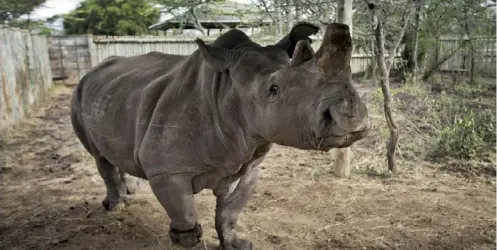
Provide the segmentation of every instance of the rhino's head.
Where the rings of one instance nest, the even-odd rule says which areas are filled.
[[[350,64],[352,48],[352,43],[348,25],[334,23],[328,25],[320,49],[315,53],[307,40],[301,40],[297,43],[293,52],[293,58],[289,60],[286,47],[282,50],[278,45],[252,50],[227,50],[207,45],[200,40],[197,40],[200,52],[208,64],[220,71],[228,71],[230,75],[236,94],[240,96],[244,119],[252,132],[270,142],[302,149],[311,149],[326,150],[349,146],[354,142],[365,137],[371,125],[366,106],[352,85]]]

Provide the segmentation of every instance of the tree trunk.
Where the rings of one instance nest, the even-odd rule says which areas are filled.
[[[30,17],[30,13],[28,13],[27,16],[26,24],[26,28],[25,29],[29,31],[30,32],[31,32],[30,25],[30,21],[31,21]]]
[[[278,37],[282,37],[283,35],[283,27],[282,29],[283,24],[282,20],[281,5],[281,1],[283,0],[276,0],[275,3],[275,9],[277,13],[277,33]]]
[[[418,51],[420,23],[420,17],[422,9],[423,0],[414,0],[416,7],[415,15],[414,20],[414,24],[409,28],[409,32],[405,32],[403,39],[403,43],[405,44],[405,48],[402,54],[402,58],[407,62],[404,69],[407,73],[411,73],[415,76],[417,76],[419,67],[418,64],[419,60],[418,59],[419,52]]]
[[[375,53],[375,40],[371,40],[371,51],[372,55],[371,60],[371,65],[372,77],[373,83],[376,88],[377,84],[377,61]]]
[[[300,20],[300,3],[296,1],[294,5],[295,17],[295,22],[299,22]],[[294,25],[290,26],[293,27],[293,26]]]
[[[378,22],[376,26],[375,32],[376,48],[375,52],[380,74],[380,84],[382,91],[384,99],[384,112],[388,127],[390,131],[390,135],[389,142],[387,146],[387,152],[388,168],[392,173],[396,173],[397,170],[395,162],[395,156],[398,139],[398,129],[394,122],[392,117],[391,104],[392,97],[389,91],[389,70],[385,61],[385,54],[384,41],[385,39],[383,31],[382,22]]]
[[[470,61],[469,82],[470,84],[474,84],[475,82],[475,77],[474,79],[475,73],[475,57],[476,55],[475,50],[474,48],[473,43],[470,39]]]
[[[345,177],[349,177],[351,169],[350,166],[351,148],[349,147],[338,149],[335,165],[335,175],[342,178]],[[352,8],[352,4],[353,0],[338,0],[337,5],[337,23],[343,23],[348,25],[350,30],[350,34],[352,35],[352,14],[353,16]]]
[[[475,62],[475,49],[474,42],[472,38],[472,35],[471,30],[469,26],[468,19],[467,10],[464,10],[464,17],[465,15],[464,23],[466,34],[468,38],[467,42],[469,46],[470,54],[470,61],[469,80],[469,84],[474,84]]]
[[[414,37],[412,55],[412,72],[413,72],[415,76],[417,76],[419,67],[418,62],[418,57],[419,51],[418,53],[419,41],[420,22],[420,18],[422,9],[424,2],[423,0],[417,0],[416,12],[415,16],[414,25]]]
[[[412,9],[410,6],[406,6],[406,11],[403,16],[405,16],[403,25],[398,35],[398,38],[390,49],[389,52],[388,61],[385,60],[385,35],[383,29],[383,20],[379,20],[375,8],[375,4],[368,4],[369,9],[371,10],[371,14],[376,45],[375,53],[380,75],[380,84],[384,99],[384,114],[390,133],[389,141],[387,145],[387,153],[388,169],[394,174],[398,171],[395,162],[395,156],[398,140],[398,129],[393,119],[392,115],[391,104],[392,98],[389,89],[389,75],[391,67],[394,63],[396,51],[408,26],[409,21],[412,13]]]
[[[293,0],[286,0],[286,7],[285,7],[288,17],[287,16],[288,20],[287,27],[287,33],[292,28],[294,24],[295,18],[294,12],[292,11],[293,9],[292,7],[294,3]]]
[[[190,8],[189,11],[190,15],[193,20],[193,24],[197,30],[201,32],[202,35],[205,35],[205,33],[204,29],[201,24],[198,20],[196,16],[196,14],[194,8]]]
[[[288,8],[289,2],[289,0],[282,0],[283,3],[284,1],[284,6],[282,7],[284,12],[284,24],[283,31],[286,35],[289,30],[289,24],[291,20],[290,19],[290,9]]]

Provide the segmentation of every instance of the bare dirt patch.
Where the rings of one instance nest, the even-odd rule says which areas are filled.
[[[334,153],[308,152],[279,146],[275,146],[263,164],[259,183],[255,193],[240,218],[239,229],[242,236],[251,240],[257,249],[285,249],[290,250],[313,249],[495,249],[495,176],[456,174],[458,167],[451,163],[434,165],[422,161],[416,162],[403,156],[398,164],[402,172],[392,178],[368,173],[364,168],[358,169],[351,179],[337,179],[330,173]],[[17,131],[2,140],[2,152],[5,163],[0,172],[0,249],[180,249],[172,245],[167,234],[169,220],[165,212],[151,192],[146,182],[131,201],[126,211],[110,214],[99,205],[105,194],[105,188],[92,160],[79,143],[73,133],[69,118],[70,88],[55,92],[51,101],[36,110],[32,118],[27,119]],[[210,191],[204,191],[197,195],[197,207],[204,230],[204,241],[195,249],[215,249],[217,242],[214,226],[214,198]],[[369,139],[354,146],[354,166],[385,166],[384,157],[376,149],[385,147],[375,141],[375,131]]]

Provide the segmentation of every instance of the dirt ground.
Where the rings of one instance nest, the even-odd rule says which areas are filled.
[[[305,249],[495,249],[496,212],[495,171],[490,175],[463,175],[424,161],[415,162],[401,159],[399,163],[400,173],[392,177],[356,170],[350,179],[336,179],[330,171],[334,153],[307,152],[276,145],[261,166],[262,172],[256,191],[239,219],[239,235],[252,241],[256,249],[300,250]],[[0,171],[0,249],[181,249],[172,245],[167,233],[169,219],[145,182],[124,212],[108,213],[99,205],[105,194],[104,185],[93,162],[73,133],[69,118],[70,88],[60,88],[52,93],[52,99],[35,110],[32,117],[23,122],[17,130],[0,141],[0,151],[5,162]],[[215,198],[209,190],[196,195],[199,217],[204,229],[204,241],[195,249],[215,249],[217,241],[214,225]],[[384,156],[378,156],[371,147],[385,147],[366,141],[353,146],[354,157],[352,165],[360,166],[375,164],[385,166]]]

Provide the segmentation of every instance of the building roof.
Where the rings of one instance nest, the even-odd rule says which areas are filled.
[[[195,9],[195,17],[204,29],[217,29],[241,27],[254,27],[264,25],[269,23],[272,21],[264,17],[259,9],[251,5],[229,1],[222,2],[216,2],[204,4]],[[149,29],[154,30],[164,30],[183,27],[183,29],[196,29],[194,18],[189,12],[181,16],[177,16],[157,23],[150,26]]]

